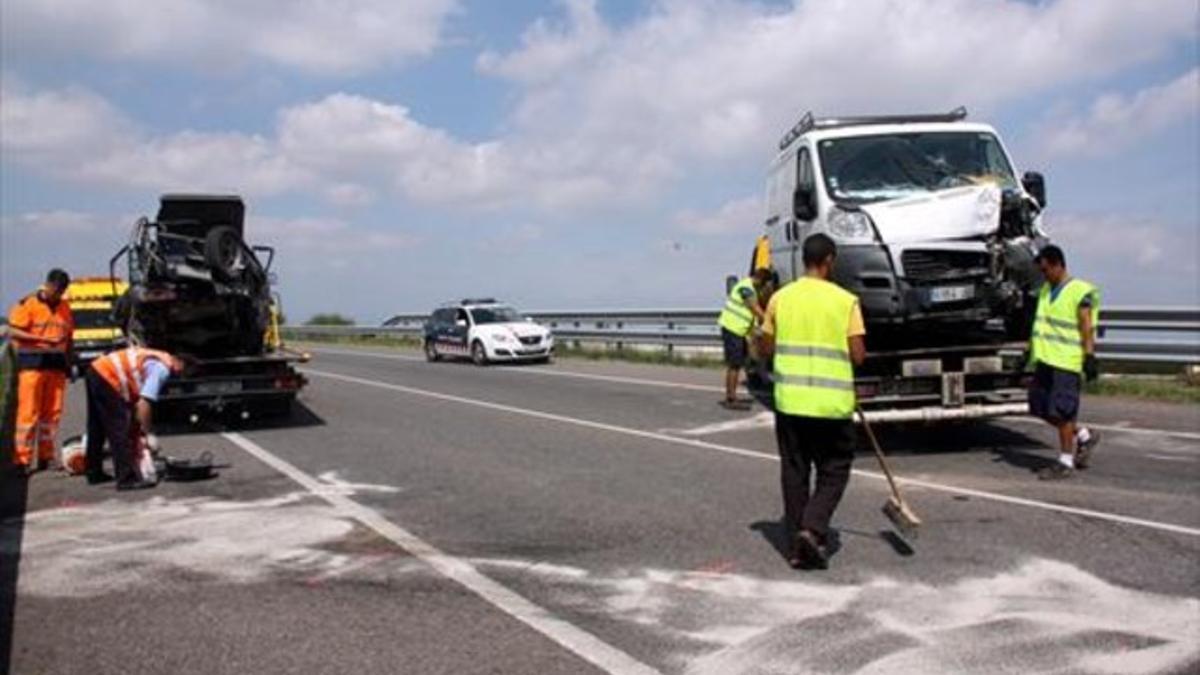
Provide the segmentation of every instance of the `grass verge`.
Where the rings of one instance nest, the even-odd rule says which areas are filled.
[[[1200,404],[1200,382],[1190,383],[1180,375],[1165,375],[1107,374],[1103,379],[1086,386],[1085,393],[1091,395],[1191,404]],[[662,350],[610,349],[579,347],[558,347],[555,353],[557,358],[597,361],[618,361],[693,368],[720,369],[725,366],[719,357],[702,354],[683,354]],[[421,341],[417,338],[388,336],[375,338],[337,336],[316,340],[294,341],[298,346],[306,343],[339,344],[370,347],[420,349]]]

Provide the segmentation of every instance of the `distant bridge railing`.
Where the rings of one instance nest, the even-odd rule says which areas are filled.
[[[526,316],[551,329],[559,342],[637,347],[646,346],[670,349],[677,347],[719,347],[721,343],[716,323],[718,311],[689,309],[621,309],[615,310],[540,311],[527,312]],[[1114,307],[1101,310],[1100,339],[1097,346],[1098,355],[1105,361],[1140,363],[1200,364],[1200,307]],[[376,338],[381,337],[421,337],[428,313],[397,314],[380,326],[291,326],[283,328],[284,334],[294,339],[340,337]]]

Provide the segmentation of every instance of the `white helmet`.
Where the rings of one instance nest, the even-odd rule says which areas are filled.
[[[71,475],[80,475],[86,472],[86,436],[81,437],[74,437],[66,439],[59,451],[58,463],[62,470]]]

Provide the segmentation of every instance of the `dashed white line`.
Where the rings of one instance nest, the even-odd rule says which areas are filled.
[[[463,404],[485,409],[586,428],[761,460],[778,462],[778,456],[741,448],[604,423],[437,392],[307,368],[305,373],[318,377],[403,393],[436,400]],[[1200,529],[1191,527],[1094,510],[1063,505],[909,478],[896,478],[899,483],[930,490],[974,497],[991,501],[1035,508],[1048,511],[1081,516],[1179,534],[1200,536]],[[886,481],[884,474],[854,468],[855,475]]]
[[[393,523],[375,511],[329,489],[325,484],[238,433],[222,433],[224,438],[303,487],[314,495],[326,501],[344,515],[355,520],[396,544],[443,575],[471,591],[491,605],[524,623],[551,640],[604,671],[621,675],[652,675],[660,672],[621,650],[553,614],[478,571],[470,562],[447,554],[408,531]]]

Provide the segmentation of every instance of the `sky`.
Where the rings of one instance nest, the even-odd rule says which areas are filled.
[[[240,193],[248,205],[247,239],[277,248],[275,267],[286,313],[294,320],[336,311],[367,323],[467,296],[494,295],[529,310],[720,306],[726,274],[743,272],[764,215],[765,172],[779,138],[807,109],[828,115],[942,111],[965,104],[972,119],[996,126],[1018,168],[1044,172],[1049,196],[1044,229],[1065,248],[1072,273],[1101,284],[1106,304],[1200,305],[1200,4],[1195,0],[794,0],[108,0],[3,0],[0,17],[0,299],[6,306],[37,285],[53,265],[79,276],[103,274],[139,215],[153,216],[161,192]]]

